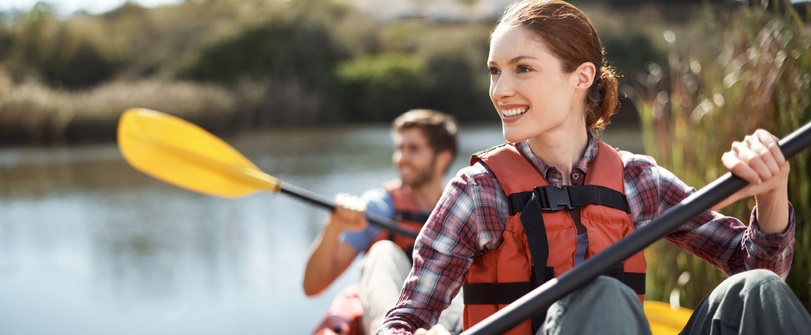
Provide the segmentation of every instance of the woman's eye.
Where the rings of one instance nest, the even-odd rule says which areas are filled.
[[[488,67],[488,71],[490,75],[496,75],[500,74],[500,70],[498,68],[492,67]]]
[[[516,72],[519,73],[524,73],[532,71],[532,69],[531,68],[526,66],[521,65],[517,67]]]

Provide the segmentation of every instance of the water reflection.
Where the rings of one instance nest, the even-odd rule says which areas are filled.
[[[114,144],[72,147],[0,149],[0,326],[0,334],[308,334],[331,300],[343,287],[357,280],[357,263],[325,293],[308,300],[299,289],[307,250],[327,214],[322,210],[283,195],[261,193],[238,199],[223,199],[196,194],[162,183],[134,170],[124,162]],[[247,134],[225,139],[263,170],[289,183],[330,197],[338,192],[358,193],[396,176],[390,162],[391,151],[387,125],[372,127],[332,129],[289,129]],[[463,167],[469,154],[502,141],[499,128],[463,127],[461,154],[452,170]],[[611,144],[639,143],[633,132],[628,140],[620,136]]]

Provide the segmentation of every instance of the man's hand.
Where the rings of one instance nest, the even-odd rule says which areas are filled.
[[[335,198],[335,210],[331,213],[330,224],[335,225],[342,231],[359,231],[367,228],[368,222],[365,217],[366,211],[366,204],[357,196],[344,193],[338,193]]]

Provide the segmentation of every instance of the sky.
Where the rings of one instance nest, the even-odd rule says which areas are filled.
[[[64,15],[68,15],[78,10],[83,9],[90,13],[95,14],[102,13],[117,8],[127,0],[44,0],[54,6],[57,13]],[[0,0],[0,11],[29,11],[34,5],[41,0]],[[180,3],[184,0],[129,0],[144,6],[150,7],[165,4],[173,4]]]

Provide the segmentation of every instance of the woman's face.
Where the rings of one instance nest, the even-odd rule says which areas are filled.
[[[510,142],[518,142],[548,134],[554,134],[562,131],[577,129],[578,123],[584,128],[583,112],[585,92],[581,88],[581,81],[590,79],[581,77],[581,67],[571,73],[564,73],[560,60],[550,52],[545,43],[525,27],[500,26],[492,33],[488,63],[490,75],[490,97],[502,121],[504,138]]]

